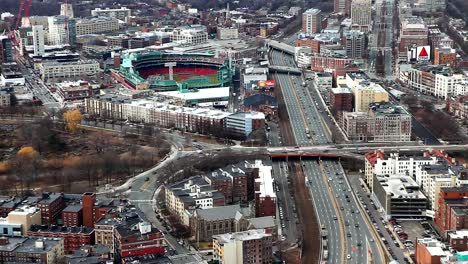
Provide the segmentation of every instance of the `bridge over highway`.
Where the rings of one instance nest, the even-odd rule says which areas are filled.
[[[298,75],[302,74],[302,72],[299,68],[293,67],[284,66],[270,65],[268,67],[271,73],[272,72],[285,73],[289,73]]]

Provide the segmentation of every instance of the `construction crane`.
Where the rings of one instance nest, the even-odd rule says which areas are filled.
[[[20,27],[21,23],[23,17],[29,17],[31,4],[32,4],[32,0],[21,0],[20,6],[18,12],[18,14],[16,18],[16,22],[14,27],[12,30],[11,26],[8,27],[9,33],[9,35],[8,35],[12,42],[13,46],[17,47],[19,46],[19,42],[17,37],[15,33],[15,29],[16,30]]]

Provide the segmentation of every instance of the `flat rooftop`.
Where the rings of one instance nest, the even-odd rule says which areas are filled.
[[[220,87],[216,88],[209,88],[203,89],[193,90],[186,92],[174,91],[162,92],[156,93],[163,96],[177,98],[186,101],[196,100],[200,100],[204,99],[207,100],[212,99],[225,98],[229,99],[230,87]]]
[[[388,176],[377,176],[378,181],[382,186],[386,193],[391,195],[392,199],[397,198],[404,199],[402,198],[420,199],[424,199],[426,198],[423,193],[419,190],[419,186],[410,176],[398,175],[392,175]]]
[[[264,229],[253,229],[255,230],[250,230],[241,232],[222,234],[218,235],[214,235],[213,238],[217,240],[219,244],[223,244],[235,241],[242,241],[255,240],[270,236],[272,235],[268,233],[266,233]]]

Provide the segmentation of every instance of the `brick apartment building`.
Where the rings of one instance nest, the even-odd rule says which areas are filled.
[[[135,221],[127,220],[125,224],[118,225],[115,230],[116,246],[117,251],[122,258],[137,256],[165,254],[165,244],[164,235],[157,229],[151,226],[150,222],[142,222],[139,218]]]
[[[435,223],[441,231],[443,233],[450,230],[457,230],[464,229],[468,228],[468,186],[461,187],[451,187],[441,188],[438,201],[438,209],[436,212]]]
[[[338,116],[342,116],[338,113],[345,112],[352,112],[353,108],[353,95],[350,89],[348,88],[340,87],[342,88],[332,88],[330,91],[330,106],[332,113]]]
[[[81,226],[83,217],[82,216],[82,205],[76,204],[72,204],[74,205],[68,205],[62,212],[62,217],[63,225],[66,226]]]
[[[52,225],[56,223],[57,219],[59,219],[62,211],[65,207],[65,201],[62,193],[43,193],[41,199],[38,201],[37,206],[41,210],[42,224],[47,225]]]
[[[94,245],[94,229],[86,227],[65,227],[51,226],[49,227],[45,226],[33,225],[28,232],[28,236],[31,237],[37,236],[41,237],[64,238],[64,250],[65,254],[72,254],[76,250],[78,250],[81,246],[86,245]]]

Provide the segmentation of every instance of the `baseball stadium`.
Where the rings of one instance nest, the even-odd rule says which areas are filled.
[[[180,53],[167,51],[147,50],[141,50],[121,54],[121,64],[119,69],[111,73],[117,81],[132,89],[151,89],[155,91],[171,91],[184,89],[197,89],[221,87],[229,86],[232,82],[234,73],[234,69],[227,58],[216,58],[213,54],[207,53]]]

